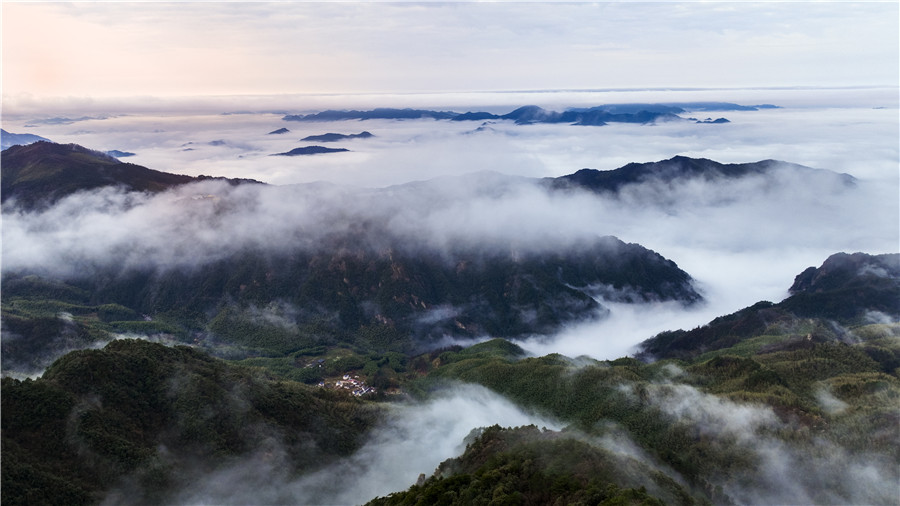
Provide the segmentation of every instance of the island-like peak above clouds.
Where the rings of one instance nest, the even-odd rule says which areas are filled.
[[[27,145],[15,146],[3,151],[1,162],[3,169],[0,179],[0,193],[3,204],[12,199],[23,209],[32,209],[50,205],[62,198],[78,191],[94,189],[109,186],[121,187],[128,191],[159,192],[176,186],[211,178],[207,176],[195,177],[164,172],[129,163],[125,163],[106,153],[89,149],[75,144],[62,144],[40,141]],[[259,182],[247,179],[226,179],[233,184]]]
[[[460,113],[449,111],[436,111],[406,108],[402,109],[394,108],[377,108],[369,111],[351,110],[328,110],[312,114],[304,115],[287,115],[282,118],[286,121],[324,121],[382,119],[420,119],[424,118],[439,119],[452,119]]]
[[[777,171],[790,171],[803,176],[836,178],[840,185],[853,186],[857,179],[849,175],[776,160],[765,160],[749,163],[724,164],[708,159],[676,156],[670,159],[655,162],[641,163],[630,163],[617,169],[605,171],[590,169],[582,169],[572,174],[554,178],[547,178],[542,181],[549,188],[560,190],[579,188],[601,193],[606,192],[616,193],[627,185],[645,182],[652,180],[664,182],[700,178],[707,180],[734,179],[750,176],[771,174]]]
[[[0,129],[0,150],[5,150],[13,146],[20,145],[25,145],[41,141],[50,141],[49,139],[33,134],[23,134],[11,133],[4,130]]]
[[[370,138],[375,136],[367,131],[363,131],[357,134],[351,134],[329,133],[318,135],[311,135],[303,138],[301,141],[319,142],[333,142],[341,140],[361,138]]]
[[[66,145],[49,142],[39,142],[24,146],[15,146],[2,152],[2,202],[14,198],[18,206],[27,209],[49,205],[74,192],[109,186],[121,187],[129,191],[154,192],[197,181],[219,178],[208,176],[195,177],[158,171],[130,163],[124,163],[109,154],[73,144]],[[613,170],[582,169],[574,173],[554,178],[534,179],[498,174],[487,177],[483,173],[451,178],[471,183],[482,193],[492,195],[503,192],[511,185],[536,184],[552,190],[563,191],[582,189],[598,193],[617,193],[627,187],[699,179],[707,181],[728,180],[777,174],[790,174],[802,179],[829,180],[838,187],[852,187],[857,182],[851,175],[774,160],[732,164],[724,164],[707,159],[676,156],[667,160],[643,163],[631,163]],[[276,154],[284,156],[308,155],[347,151],[343,148],[327,148],[320,146],[307,146]],[[419,191],[447,186],[447,177],[433,180],[402,185],[391,188]],[[250,179],[222,179],[234,184],[260,182]],[[366,131],[349,137],[368,137]]]
[[[298,147],[286,152],[277,153],[270,156],[297,156],[321,154],[341,152],[346,152],[350,150],[343,148],[331,148],[313,145],[313,146]]]
[[[773,108],[778,107],[770,104],[751,106],[746,106],[724,102],[697,102],[693,103],[648,104],[614,104],[602,105],[586,108],[570,108],[560,112],[545,109],[536,105],[526,105],[502,115],[481,111],[458,112],[415,109],[378,108],[366,111],[354,110],[328,110],[310,114],[287,115],[282,118],[286,121],[304,121],[308,122],[325,121],[384,119],[426,119],[464,121],[509,120],[521,125],[540,123],[563,123],[588,126],[600,126],[610,123],[633,123],[644,124],[670,120],[695,120],[691,118],[683,118],[677,115],[690,111],[753,111],[764,108]],[[715,121],[721,123],[729,122],[724,118]]]

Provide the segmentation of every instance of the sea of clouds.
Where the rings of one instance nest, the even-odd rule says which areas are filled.
[[[37,133],[58,142],[75,142],[94,149],[116,149],[138,153],[123,160],[170,172],[252,178],[275,185],[231,188],[209,182],[154,196],[135,196],[108,189],[74,196],[41,213],[4,213],[3,269],[45,269],[63,274],[115,261],[120,266],[184,267],[221,258],[249,245],[272,250],[315,246],[323,235],[366,220],[382,222],[408,245],[440,249],[457,244],[504,245],[514,241],[546,250],[579,238],[612,235],[657,251],[693,276],[709,304],[688,310],[675,304],[636,305],[612,304],[611,317],[594,324],[574,326],[552,339],[539,336],[524,343],[534,353],[560,352],[615,359],[658,331],[696,326],[761,300],[777,301],[786,296],[795,275],[837,252],[893,253],[899,244],[897,98],[881,90],[750,90],[727,92],[639,92],[319,97],[280,111],[224,114],[202,110],[189,115],[150,111],[110,114],[66,114],[72,118],[104,118],[49,122],[25,113],[17,131]],[[283,112],[309,112],[312,106],[339,108],[402,106],[440,110],[511,110],[524,99],[553,110],[615,101],[678,102],[702,99],[780,105],[779,109],[690,113],[682,116],[727,116],[732,123],[712,125],[681,121],[644,125],[614,124],[598,127],[553,124],[519,125],[497,120],[477,131],[482,121],[384,120],[324,122],[283,122]],[[754,177],[723,183],[695,182],[647,184],[624,191],[615,199],[587,193],[553,194],[519,178],[556,177],[584,168],[613,169],[629,163],[662,160],[677,155],[704,157],[728,163],[776,159],[856,176],[854,188],[784,170],[769,178]],[[329,132],[352,134],[366,130],[376,137],[325,144],[352,150],[345,153],[292,157],[270,156],[308,143],[299,138]],[[215,200],[192,200],[194,196],[211,194]],[[291,133],[268,135],[282,126]],[[272,99],[252,105],[275,107]]]
[[[57,116],[99,118],[51,122],[30,110],[4,117],[4,129],[101,150],[119,149],[137,154],[124,160],[167,172],[253,178],[275,186],[229,186],[209,181],[153,196],[127,195],[111,188],[72,196],[47,211],[28,213],[3,210],[3,270],[27,269],[65,275],[107,265],[186,268],[227,255],[251,244],[264,249],[315,248],[323,234],[375,218],[412,246],[437,250],[466,241],[490,247],[514,240],[540,250],[580,238],[610,235],[654,249],[693,276],[708,303],[689,309],[674,303],[629,304],[605,302],[611,314],[600,321],[571,326],[554,336],[537,336],[520,342],[529,352],[612,359],[631,353],[635,345],[661,331],[693,327],[761,300],[777,301],[786,296],[795,275],[837,252],[895,253],[900,243],[897,90],[722,90],[715,92],[650,92],[322,97],[260,98],[250,103],[253,112],[238,114],[224,102],[209,102],[188,115],[159,109],[91,111],[62,110]],[[301,480],[278,473],[277,460],[245,463],[198,477],[197,486],[176,499],[183,504],[244,502],[246,493],[274,483],[265,499],[353,503],[410,486],[419,473],[430,473],[439,462],[462,451],[461,440],[474,426],[535,423],[555,426],[480,388],[462,387],[424,404],[402,407],[356,456]],[[698,113],[695,117],[726,116],[732,123],[717,125],[675,122],[646,125],[615,124],[599,127],[560,125],[515,125],[505,122],[457,122],[427,120],[300,123],[282,121],[282,115],[331,108],[403,107],[504,112],[532,102],[550,109],[615,102],[683,102],[693,100],[726,100],[744,104],[773,103],[783,108],[754,111]],[[518,178],[556,177],[584,168],[613,169],[629,163],[664,160],[679,154],[731,163],[777,159],[855,176],[857,185],[848,187],[788,172],[724,183],[697,182],[643,185],[613,198],[582,192],[555,195]],[[746,503],[815,498],[816,479],[802,476],[808,467],[777,439],[762,437],[763,446],[746,445],[770,466],[761,473],[770,490],[742,489],[740,483],[729,483],[732,496]],[[654,399],[662,410],[684,420],[711,420],[728,431],[754,434],[776,423],[770,412],[726,403],[686,387],[668,386]],[[376,137],[328,144],[351,152],[292,158],[269,155],[302,146],[301,137],[332,132],[352,134],[365,130]],[[870,468],[854,457],[848,461],[854,481],[885,485],[881,466]],[[353,487],[336,487],[329,473],[356,473]],[[832,447],[813,461],[821,464],[844,450]],[[881,498],[882,487],[873,495],[849,493],[840,497]],[[839,468],[828,464],[822,477],[837,476]],[[114,491],[108,503],[128,502]],[[731,413],[753,414],[736,422]],[[291,133],[268,135],[282,126]],[[383,461],[402,466],[386,470]]]

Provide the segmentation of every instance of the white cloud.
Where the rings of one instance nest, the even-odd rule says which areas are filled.
[[[172,501],[178,504],[267,504],[282,503],[305,504],[360,504],[375,497],[406,489],[415,483],[419,474],[430,475],[443,460],[460,455],[465,449],[464,438],[474,429],[498,424],[507,428],[531,424],[552,429],[560,429],[558,422],[525,412],[504,398],[480,386],[463,384],[442,392],[425,402],[396,406],[382,424],[373,430],[368,442],[351,456],[300,478],[292,478],[286,475],[279,459],[284,457],[272,448],[263,448],[269,458],[250,458],[235,466],[219,470],[196,480]]]
[[[46,213],[37,215],[3,214],[3,269],[46,266],[70,272],[115,258],[118,265],[186,266],[220,257],[251,244],[275,249],[313,244],[325,226],[348,226],[353,220],[382,219],[408,243],[440,248],[462,242],[496,243],[516,239],[552,248],[580,236],[612,235],[650,248],[675,262],[695,278],[710,304],[686,311],[668,305],[640,307],[613,304],[611,317],[596,324],[571,327],[550,344],[536,340],[528,344],[537,352],[587,353],[599,358],[614,358],[663,329],[690,328],[762,300],[780,301],[797,273],[839,251],[896,252],[900,230],[896,96],[875,90],[772,91],[746,90],[731,95],[725,92],[637,92],[593,93],[408,96],[410,104],[367,102],[375,97],[337,97],[333,100],[362,100],[353,107],[384,105],[466,110],[465,100],[502,103],[531,99],[553,109],[610,102],[715,100],[799,105],[782,109],[721,113],[733,121],[724,125],[677,124],[592,126],[491,124],[492,131],[469,134],[480,122],[421,121],[282,122],[280,114],[126,115],[29,130],[60,142],[77,142],[95,149],[122,149],[139,154],[126,160],[169,172],[254,178],[275,183],[326,180],[358,187],[303,186],[222,188],[212,183],[152,197],[125,197],[111,190],[71,198]],[[367,192],[358,189],[485,171],[532,177],[563,175],[584,167],[611,169],[633,162],[665,159],[677,154],[737,163],[774,158],[852,174],[860,179],[855,189],[842,189],[785,174],[772,180],[754,179],[718,184],[657,185],[628,191],[617,201],[586,194],[552,196],[527,185],[508,183],[502,193],[487,191],[503,177],[489,174],[439,179],[411,191],[402,187]],[[328,132],[357,133],[367,129],[376,137],[335,143],[353,152],[294,158],[267,156],[302,145],[300,137]],[[184,200],[197,193],[216,193],[227,206]],[[217,138],[244,149],[208,145]],[[267,135],[282,125],[292,130],[286,135]],[[433,105],[430,100],[449,100],[457,106]],[[341,215],[340,225],[328,221]],[[494,107],[504,113],[514,107]]]

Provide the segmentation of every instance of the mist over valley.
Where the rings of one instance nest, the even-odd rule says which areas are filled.
[[[197,3],[98,3],[8,2],[3,4],[2,149],[0,156],[0,414],[2,502],[6,504],[149,505],[639,504],[644,505],[896,504],[900,491],[900,129],[898,118],[899,6],[892,2],[748,3],[363,2]]]

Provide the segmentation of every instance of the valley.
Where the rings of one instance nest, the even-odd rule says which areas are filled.
[[[249,180],[179,176],[128,164],[87,148],[40,142],[3,151],[4,250],[2,312],[4,500],[10,503],[82,503],[305,502],[396,504],[493,500],[530,503],[565,502],[664,504],[889,502],[895,493],[900,391],[900,254],[837,253],[783,281],[787,298],[759,302],[691,329],[672,329],[645,337],[630,356],[600,358],[528,352],[537,337],[549,341],[573,328],[593,328],[596,341],[625,306],[702,314],[711,294],[695,278],[658,252],[584,227],[534,222],[511,230],[471,221],[436,227],[448,212],[471,206],[500,210],[509,201],[641,203],[668,214],[685,208],[686,188],[759,188],[777,201],[779,182],[801,180],[843,198],[861,190],[853,176],[781,162],[733,164],[684,157],[539,180],[484,174],[366,190],[305,185],[280,187]],[[460,402],[463,395],[512,425],[470,425],[468,407],[450,418],[460,439],[388,476],[376,463],[400,443],[387,434],[406,430],[405,444],[426,445],[442,436],[415,422],[430,410]],[[114,219],[149,224],[117,233],[105,224],[93,247],[74,246],[57,225],[60,211],[80,216],[82,226]],[[357,483],[341,488],[321,477],[338,472]],[[256,479],[274,484],[250,497],[248,483]],[[23,254],[32,241],[43,245],[39,257]],[[711,200],[705,206],[740,205],[740,200]],[[237,473],[242,477],[225,485],[221,477]],[[667,199],[655,199],[660,188],[669,188]]]

